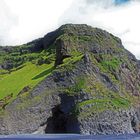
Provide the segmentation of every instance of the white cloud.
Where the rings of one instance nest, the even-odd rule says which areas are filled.
[[[120,37],[125,47],[126,48],[136,55],[137,58],[140,58],[140,20],[139,16],[140,10],[140,4],[139,0],[132,0],[130,3],[119,6],[115,6],[112,1],[113,0],[100,0],[100,2],[97,0],[93,1],[89,0],[77,0],[78,1],[74,2],[70,9],[68,9],[66,13],[61,17],[60,21],[61,25],[64,21],[64,23],[70,22],[75,23],[86,23],[95,27],[99,27],[104,29]],[[88,1],[91,3],[90,4],[86,2]]]
[[[5,39],[8,40],[9,40],[9,36],[8,33],[9,35],[9,30],[16,25],[16,18],[9,9],[10,8],[6,5],[5,1],[1,0],[0,3],[0,43],[3,44]]]
[[[59,18],[70,5],[73,0],[67,0],[69,1],[63,0],[17,0],[5,0],[5,6],[9,7],[10,8],[5,8],[6,11],[8,9],[10,9],[11,12],[8,13],[8,16],[12,18],[10,19],[2,19],[0,14],[1,21],[0,25],[1,27],[1,24],[5,23],[9,24],[7,25],[8,27],[10,25],[10,27],[7,34],[7,32],[3,32],[0,34],[3,34],[5,38],[3,41],[3,44],[7,44],[11,45],[20,44],[30,41],[36,38],[41,37],[48,32],[58,27],[57,22]],[[11,27],[11,23],[9,23],[9,21],[12,22],[14,21],[14,18],[16,18],[16,26],[13,26]],[[4,1],[2,0],[0,2],[0,6],[2,1],[3,3]],[[10,15],[12,11],[13,15]],[[6,38],[6,36],[8,37],[10,38]],[[2,9],[3,11],[4,11],[4,9]],[[1,5],[0,8],[2,7]]]

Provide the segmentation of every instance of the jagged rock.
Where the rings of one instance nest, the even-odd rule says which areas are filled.
[[[56,66],[62,64],[64,59],[71,56],[68,51],[68,50],[71,45],[69,41],[65,41],[61,39],[58,39],[56,42],[56,47],[57,45],[56,50],[56,59],[55,64]]]
[[[29,92],[30,89],[32,89],[28,86],[25,87],[17,94],[20,95],[24,93]]]
[[[18,134],[38,132],[41,133],[69,133],[92,134],[119,134],[139,132],[140,113],[140,109],[135,99],[140,96],[140,88],[139,90],[140,82],[140,75],[139,62],[131,53],[124,49],[120,39],[103,30],[84,25],[78,25],[68,24],[62,26],[57,30],[46,35],[43,39],[39,40],[41,48],[43,43],[43,49],[49,49],[52,45],[55,46],[55,51],[56,55],[55,60],[55,71],[41,82],[30,92],[28,96],[23,97],[19,95],[15,100],[6,106],[4,111],[0,116],[0,134]],[[136,92],[138,96],[135,96]]]

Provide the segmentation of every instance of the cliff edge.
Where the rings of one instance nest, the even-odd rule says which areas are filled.
[[[47,67],[51,63],[52,67],[45,70],[31,79],[35,80],[45,76],[45,77],[32,87],[29,85],[19,90],[21,91],[1,109],[0,116],[0,134],[14,134],[37,133],[43,134],[48,133],[64,133],[97,134],[119,134],[140,132],[140,110],[139,106],[140,86],[140,67],[139,62],[135,57],[135,56],[125,49],[122,44],[120,39],[103,30],[86,25],[81,25],[67,24],[62,26],[58,29],[35,41],[28,43],[26,48],[21,47],[20,52],[23,50],[29,52],[36,52],[42,54],[44,59],[47,55],[47,59],[36,60],[39,65],[46,63]],[[1,63],[1,69],[6,69],[7,63]],[[27,61],[23,61],[22,65]],[[46,52],[45,55],[41,52]],[[15,71],[21,71],[21,69]],[[12,71],[9,75],[13,73]]]

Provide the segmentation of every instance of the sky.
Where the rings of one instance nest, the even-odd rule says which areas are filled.
[[[129,0],[116,0],[115,3],[118,4],[122,4],[126,2],[129,2]]]
[[[132,52],[140,60],[140,27],[139,29],[140,24],[140,20],[139,16],[140,10],[140,0],[0,0],[0,45],[16,45],[23,44],[43,36],[49,32],[57,28],[63,24],[69,23],[80,24],[87,24],[92,26],[104,29],[117,36],[120,37],[125,48]]]

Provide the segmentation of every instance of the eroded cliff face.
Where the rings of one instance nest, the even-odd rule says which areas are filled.
[[[140,74],[139,63],[131,53],[124,49],[120,39],[105,31],[85,25],[74,25],[70,24],[68,25],[64,25],[55,31],[47,35],[43,38],[41,47],[47,50],[53,48],[55,51],[56,58],[53,72],[41,82],[29,93],[25,95],[21,94],[13,101],[5,107],[0,116],[0,134],[6,134],[41,133],[69,133],[92,134],[113,134],[132,133],[140,131],[140,110],[139,106],[140,86]]]

